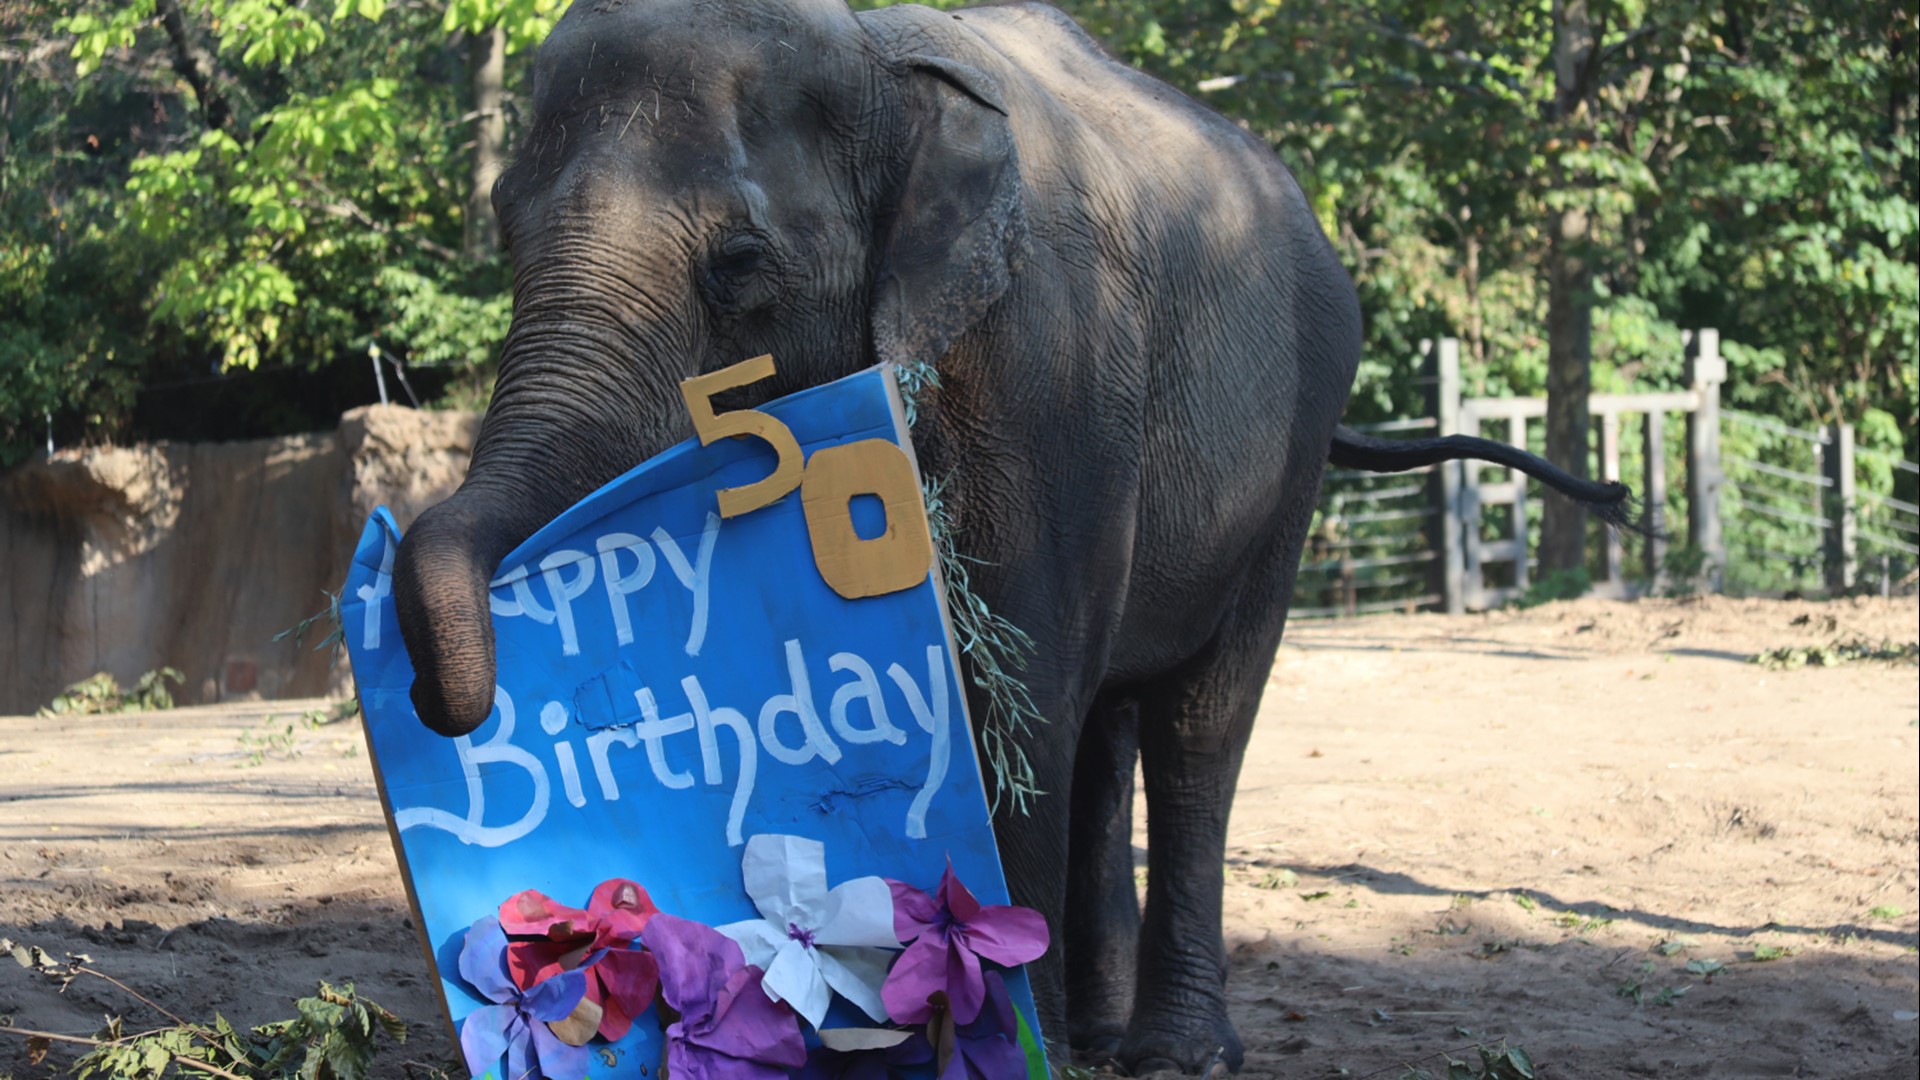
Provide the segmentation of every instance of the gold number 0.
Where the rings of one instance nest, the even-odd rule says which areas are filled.
[[[803,453],[791,432],[781,421],[754,409],[716,415],[711,396],[773,376],[776,370],[769,354],[682,382],[681,390],[703,447],[723,437],[757,436],[775,449],[778,463],[770,475],[754,484],[717,491],[720,516],[733,518],[769,504],[799,487],[816,566],[829,586],[848,600],[911,589],[925,579],[933,560],[932,546],[910,460],[901,448],[881,438],[820,449],[802,466]],[[850,501],[863,494],[879,498],[885,510],[886,531],[876,537],[862,540],[851,521]]]

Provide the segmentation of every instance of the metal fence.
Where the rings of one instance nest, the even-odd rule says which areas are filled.
[[[1308,618],[1415,609],[1444,603],[1436,573],[1441,556],[1434,542],[1443,511],[1432,496],[1438,466],[1429,466],[1403,473],[1385,474],[1329,468],[1324,474],[1320,504],[1303,555],[1292,614]],[[1358,431],[1375,436],[1431,437],[1438,423],[1434,418],[1415,418],[1352,426]]]
[[[1851,425],[1836,424],[1817,430],[1799,428],[1771,418],[1731,410],[1724,413],[1725,503],[1740,522],[1728,560],[1729,586],[1749,591],[1792,591],[1838,594],[1863,591],[1886,593],[1910,584],[1920,547],[1920,507],[1895,496],[1902,475],[1920,477],[1920,466],[1892,455],[1856,446]]]

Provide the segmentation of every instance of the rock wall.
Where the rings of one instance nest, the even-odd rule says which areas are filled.
[[[0,714],[30,712],[79,679],[104,670],[128,685],[146,671],[171,665],[187,675],[176,696],[183,704],[347,692],[351,685],[344,652],[313,650],[332,628],[325,618],[313,624],[302,644],[271,638],[328,606],[326,593],[339,591],[355,539],[374,506],[388,505],[403,526],[458,487],[479,427],[479,415],[371,406],[347,412],[335,432],[220,444],[169,444],[61,452],[0,475]]]

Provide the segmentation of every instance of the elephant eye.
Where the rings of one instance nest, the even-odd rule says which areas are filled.
[[[757,237],[739,236],[719,245],[700,270],[699,283],[704,299],[715,312],[721,314],[738,314],[771,300],[773,292],[768,273],[772,265],[769,248]]]

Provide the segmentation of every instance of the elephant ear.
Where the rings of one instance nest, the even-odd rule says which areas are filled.
[[[911,145],[902,178],[883,217],[871,319],[877,359],[904,365],[932,365],[1003,296],[1026,249],[1027,235],[1018,164],[1006,109],[995,80],[974,67],[941,57],[914,54],[899,61],[909,89]]]

